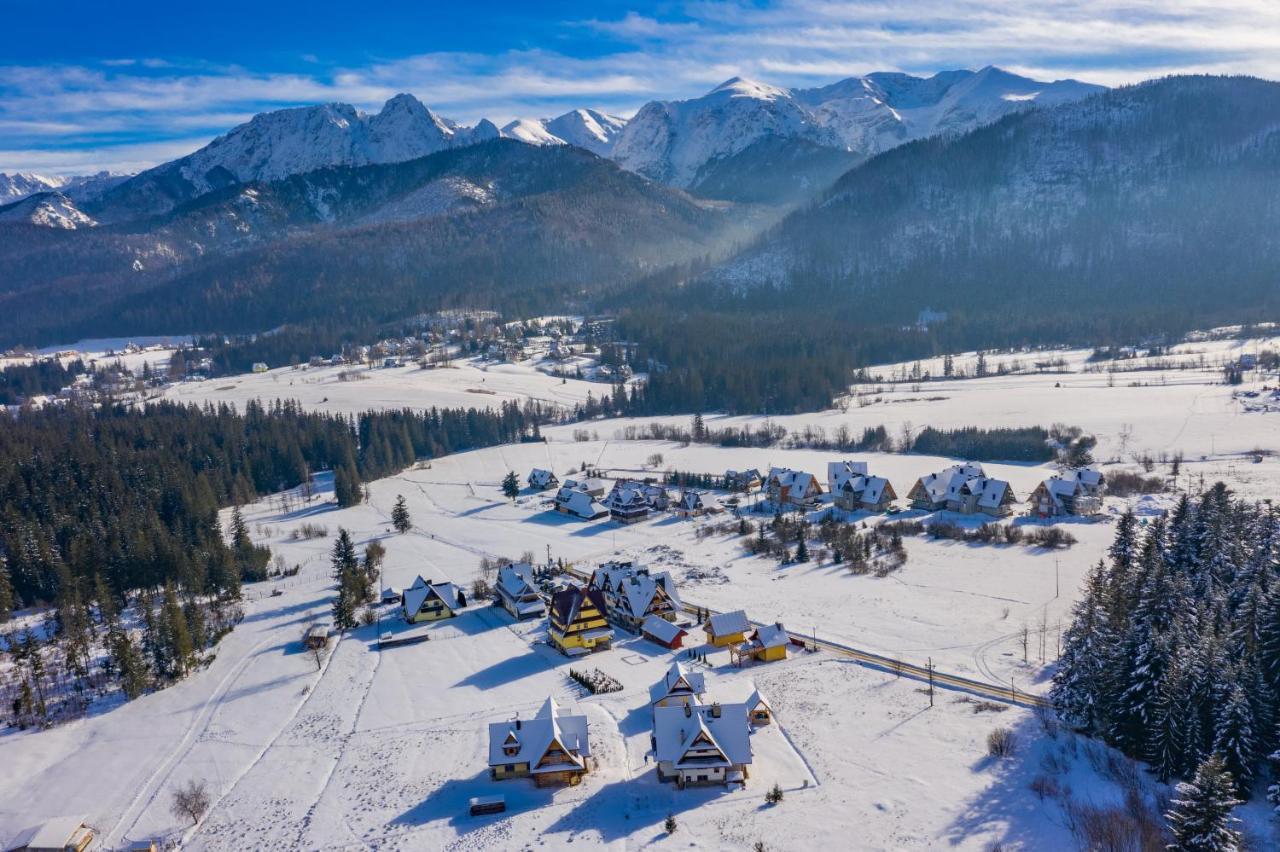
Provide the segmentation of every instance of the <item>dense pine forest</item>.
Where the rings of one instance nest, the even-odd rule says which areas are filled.
[[[1140,523],[1132,514],[1122,516],[1107,558],[1092,571],[1082,598],[1076,605],[1051,695],[1064,720],[1147,762],[1159,779],[1191,778],[1217,755],[1241,799],[1249,799],[1257,782],[1267,775],[1280,782],[1280,717],[1280,513],[1275,506],[1237,501],[1221,482],[1196,498],[1184,497],[1171,514]],[[1280,804],[1279,783],[1269,791],[1273,803]]]

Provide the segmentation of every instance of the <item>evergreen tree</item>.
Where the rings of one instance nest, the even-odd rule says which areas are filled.
[[[195,662],[195,649],[185,612],[179,603],[175,584],[171,581],[165,584],[158,623],[161,642],[166,650],[165,659],[168,667],[163,672],[171,677],[178,678],[185,676]]]
[[[809,561],[809,554],[806,542],[802,536],[799,541],[795,554],[795,561],[802,563]]]
[[[331,553],[331,564],[333,568],[333,576],[339,586],[332,607],[334,624],[337,629],[344,632],[356,626],[356,614],[358,606],[367,598],[367,579],[358,564],[354,546],[349,533],[345,528],[340,528]]]
[[[514,471],[509,471],[502,481],[502,490],[504,495],[508,498],[514,501],[518,495],[520,489],[518,477]]]
[[[1222,758],[1224,767],[1235,781],[1237,792],[1247,798],[1254,776],[1254,768],[1258,757],[1253,725],[1253,711],[1244,687],[1238,680],[1234,685],[1225,688],[1225,699],[1218,712],[1215,729],[1214,752]]]
[[[1199,765],[1192,781],[1178,784],[1172,806],[1166,816],[1174,841],[1168,848],[1180,852],[1235,852],[1241,848],[1241,834],[1236,827],[1238,820],[1232,814],[1233,808],[1240,803],[1235,797],[1235,784],[1220,755],[1214,754]]]
[[[0,554],[0,622],[7,621],[11,616],[15,604],[12,585],[9,574],[8,561],[3,554]]]
[[[398,495],[392,510],[391,517],[393,526],[399,534],[407,533],[412,527],[412,523],[405,499],[402,495]]]

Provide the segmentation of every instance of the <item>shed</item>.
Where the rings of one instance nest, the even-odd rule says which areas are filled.
[[[10,852],[69,852],[81,852],[89,847],[95,839],[95,831],[87,825],[82,817],[72,816],[63,816],[49,819],[42,823],[28,828],[19,834],[6,849]]]
[[[687,631],[673,623],[655,614],[649,614],[641,626],[641,633],[647,639],[670,649],[678,649],[682,647],[682,643]]]

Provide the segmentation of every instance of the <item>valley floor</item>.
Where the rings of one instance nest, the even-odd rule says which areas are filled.
[[[185,829],[169,810],[172,790],[189,778],[206,780],[215,800],[209,814],[186,838],[190,849],[522,849],[597,848],[800,849],[1072,848],[1060,802],[1031,792],[1031,780],[1048,772],[1080,802],[1120,803],[1122,794],[1098,748],[1063,731],[1047,732],[1031,710],[983,709],[961,693],[939,689],[932,708],[920,682],[865,668],[833,654],[796,652],[789,661],[736,670],[721,652],[710,657],[708,697],[738,701],[756,687],[775,707],[777,723],[752,735],[756,758],[746,790],[679,790],[657,783],[648,751],[647,689],[674,659],[671,653],[634,637],[573,666],[597,666],[623,683],[623,692],[589,697],[566,675],[570,662],[545,646],[541,622],[518,623],[480,602],[453,620],[426,628],[431,641],[378,650],[377,634],[395,625],[357,629],[334,644],[320,668],[300,643],[306,626],[327,616],[332,590],[327,550],[339,527],[350,530],[358,546],[377,538],[387,548],[384,581],[403,588],[416,576],[470,585],[484,556],[550,555],[585,569],[612,557],[631,557],[673,572],[686,601],[719,609],[746,608],[748,616],[975,678],[1043,693],[1056,653],[1057,636],[1089,566],[1103,554],[1125,501],[1109,500],[1103,518],[1067,525],[1079,543],[1060,552],[907,538],[907,565],[887,577],[853,576],[839,566],[814,562],[785,566],[746,554],[736,533],[704,531],[718,520],[663,517],[631,526],[572,520],[548,510],[549,492],[504,499],[498,486],[505,473],[549,466],[562,477],[585,464],[619,475],[650,475],[648,456],[661,452],[664,467],[700,472],[781,464],[821,474],[837,454],[807,450],[737,449],[618,439],[634,421],[589,423],[596,440],[574,441],[574,425],[547,430],[547,443],[496,447],[443,458],[371,484],[368,504],[338,510],[324,481],[314,500],[263,500],[245,513],[255,537],[301,569],[296,577],[247,588],[246,620],[219,644],[211,666],[172,688],[49,731],[0,735],[0,840],[56,814],[83,814],[112,847],[151,836],[180,837]],[[1187,453],[1180,486],[1225,479],[1240,495],[1262,499],[1280,492],[1280,460],[1245,453],[1273,447],[1280,415],[1244,412],[1209,367],[1170,374],[1165,382],[1126,388],[1147,374],[1069,374],[998,377],[884,391],[878,403],[794,419],[863,424],[1027,425],[1061,420],[1100,434],[1102,459],[1144,448]],[[524,781],[491,782],[486,771],[486,723],[530,714],[549,696],[588,715],[597,767],[578,788],[546,792]],[[857,454],[904,495],[916,478],[952,460],[912,455]],[[201,398],[293,396],[282,372],[239,379],[234,392],[201,385]],[[1009,480],[1020,499],[1051,471],[1048,466],[989,464],[989,473]],[[358,405],[363,382],[337,384],[304,389],[315,407]],[[984,739],[996,725],[1015,729],[1021,744],[1011,760],[988,759]],[[470,796],[506,794],[508,814],[475,818],[465,815]],[[405,496],[415,529],[394,535],[388,517],[398,494]],[[433,389],[414,395],[406,378],[399,404],[450,404]],[[1244,809],[1254,836],[1269,838],[1264,805]],[[304,524],[322,525],[327,537],[301,541],[291,535]],[[775,781],[786,791],[784,802],[770,807],[762,797]],[[1139,512],[1152,512],[1172,497],[1135,501]],[[375,395],[384,405],[396,402],[390,384]],[[662,828],[668,812],[678,821],[674,836]]]

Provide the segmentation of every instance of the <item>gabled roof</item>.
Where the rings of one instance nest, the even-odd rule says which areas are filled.
[[[947,499],[958,497],[961,490],[968,481],[975,478],[983,478],[985,475],[981,464],[970,462],[962,465],[953,465],[941,471],[927,475],[919,480],[918,487],[923,488],[931,502],[941,502]]]
[[[13,839],[6,849],[62,849],[78,845],[89,830],[85,826],[84,818],[76,816],[62,816],[49,819],[44,822],[26,829]]]
[[[404,591],[403,602],[405,611],[410,614],[415,614],[420,611],[427,599],[433,597],[440,599],[452,612],[461,608],[456,587],[451,582],[433,583],[428,583],[419,576],[415,580],[414,584]]]
[[[743,609],[730,612],[711,615],[707,622],[713,635],[720,636],[748,632],[752,627]]]
[[[681,492],[677,505],[681,509],[691,511],[704,507],[703,497],[701,493],[697,491],[688,489]]]
[[[788,487],[793,494],[805,495],[812,489],[820,493],[821,489],[813,475],[806,472],[777,467],[771,469],[767,478],[768,483],[776,483],[780,487]]]
[[[749,712],[755,712],[757,708],[761,705],[771,713],[773,712],[772,707],[761,694],[757,688],[752,692],[751,696],[747,699],[746,704]]]
[[[701,672],[690,671],[677,661],[673,663],[669,670],[665,673],[663,679],[652,685],[650,689],[650,703],[654,704],[673,695],[697,697],[705,692],[705,675]]]
[[[498,571],[497,588],[513,597],[518,597],[529,592],[537,591],[534,585],[533,567],[528,563],[514,563],[501,566]]]
[[[761,647],[770,648],[788,645],[791,638],[781,623],[770,624],[758,627],[752,637],[752,641],[759,642]]]
[[[587,719],[585,715],[564,715],[553,698],[548,698],[533,719],[518,721],[514,720],[489,724],[489,766],[514,763],[529,763],[532,771],[537,772],[535,765],[546,753],[552,743],[558,741],[571,756],[576,765],[583,767],[585,758],[590,756]],[[520,746],[519,751],[512,755],[504,754],[503,747],[514,743]],[[564,769],[562,764],[543,771]]]
[[[978,506],[988,508],[997,508],[1007,502],[1013,502],[1015,498],[1008,482],[995,479],[985,479],[982,484],[982,488],[977,501]]]
[[[552,612],[561,623],[567,625],[576,620],[584,600],[588,600],[596,607],[602,618],[606,611],[605,600],[600,590],[592,588],[583,588],[576,586],[570,586],[557,592],[552,596],[551,605]]]
[[[616,510],[647,508],[649,504],[642,486],[636,487],[625,486],[614,488],[601,502],[607,509]]]
[[[661,641],[668,644],[673,641],[679,636],[688,632],[670,621],[668,621],[655,614],[649,614],[641,625],[642,632],[652,636]]]
[[[1082,468],[1072,468],[1063,472],[1062,478],[1067,479],[1073,479],[1088,487],[1093,488],[1098,487],[1104,480],[1104,474],[1100,471],[1094,468],[1088,467]]]
[[[865,477],[868,473],[868,464],[864,462],[844,461],[828,462],[827,469],[828,487],[833,490],[844,484],[847,480],[861,476]]]
[[[546,484],[556,479],[555,474],[549,470],[538,468],[533,468],[528,477],[528,482],[539,484]]]
[[[571,513],[585,519],[592,519],[606,513],[607,509],[598,502],[588,493],[573,486],[565,485],[560,488],[554,499],[557,504],[562,506]]]
[[[654,713],[655,760],[669,762],[679,769],[690,748],[700,741],[707,742],[724,756],[726,765],[744,765],[752,763],[747,704],[708,705],[656,707]],[[717,764],[700,761],[695,765],[708,768]]]

